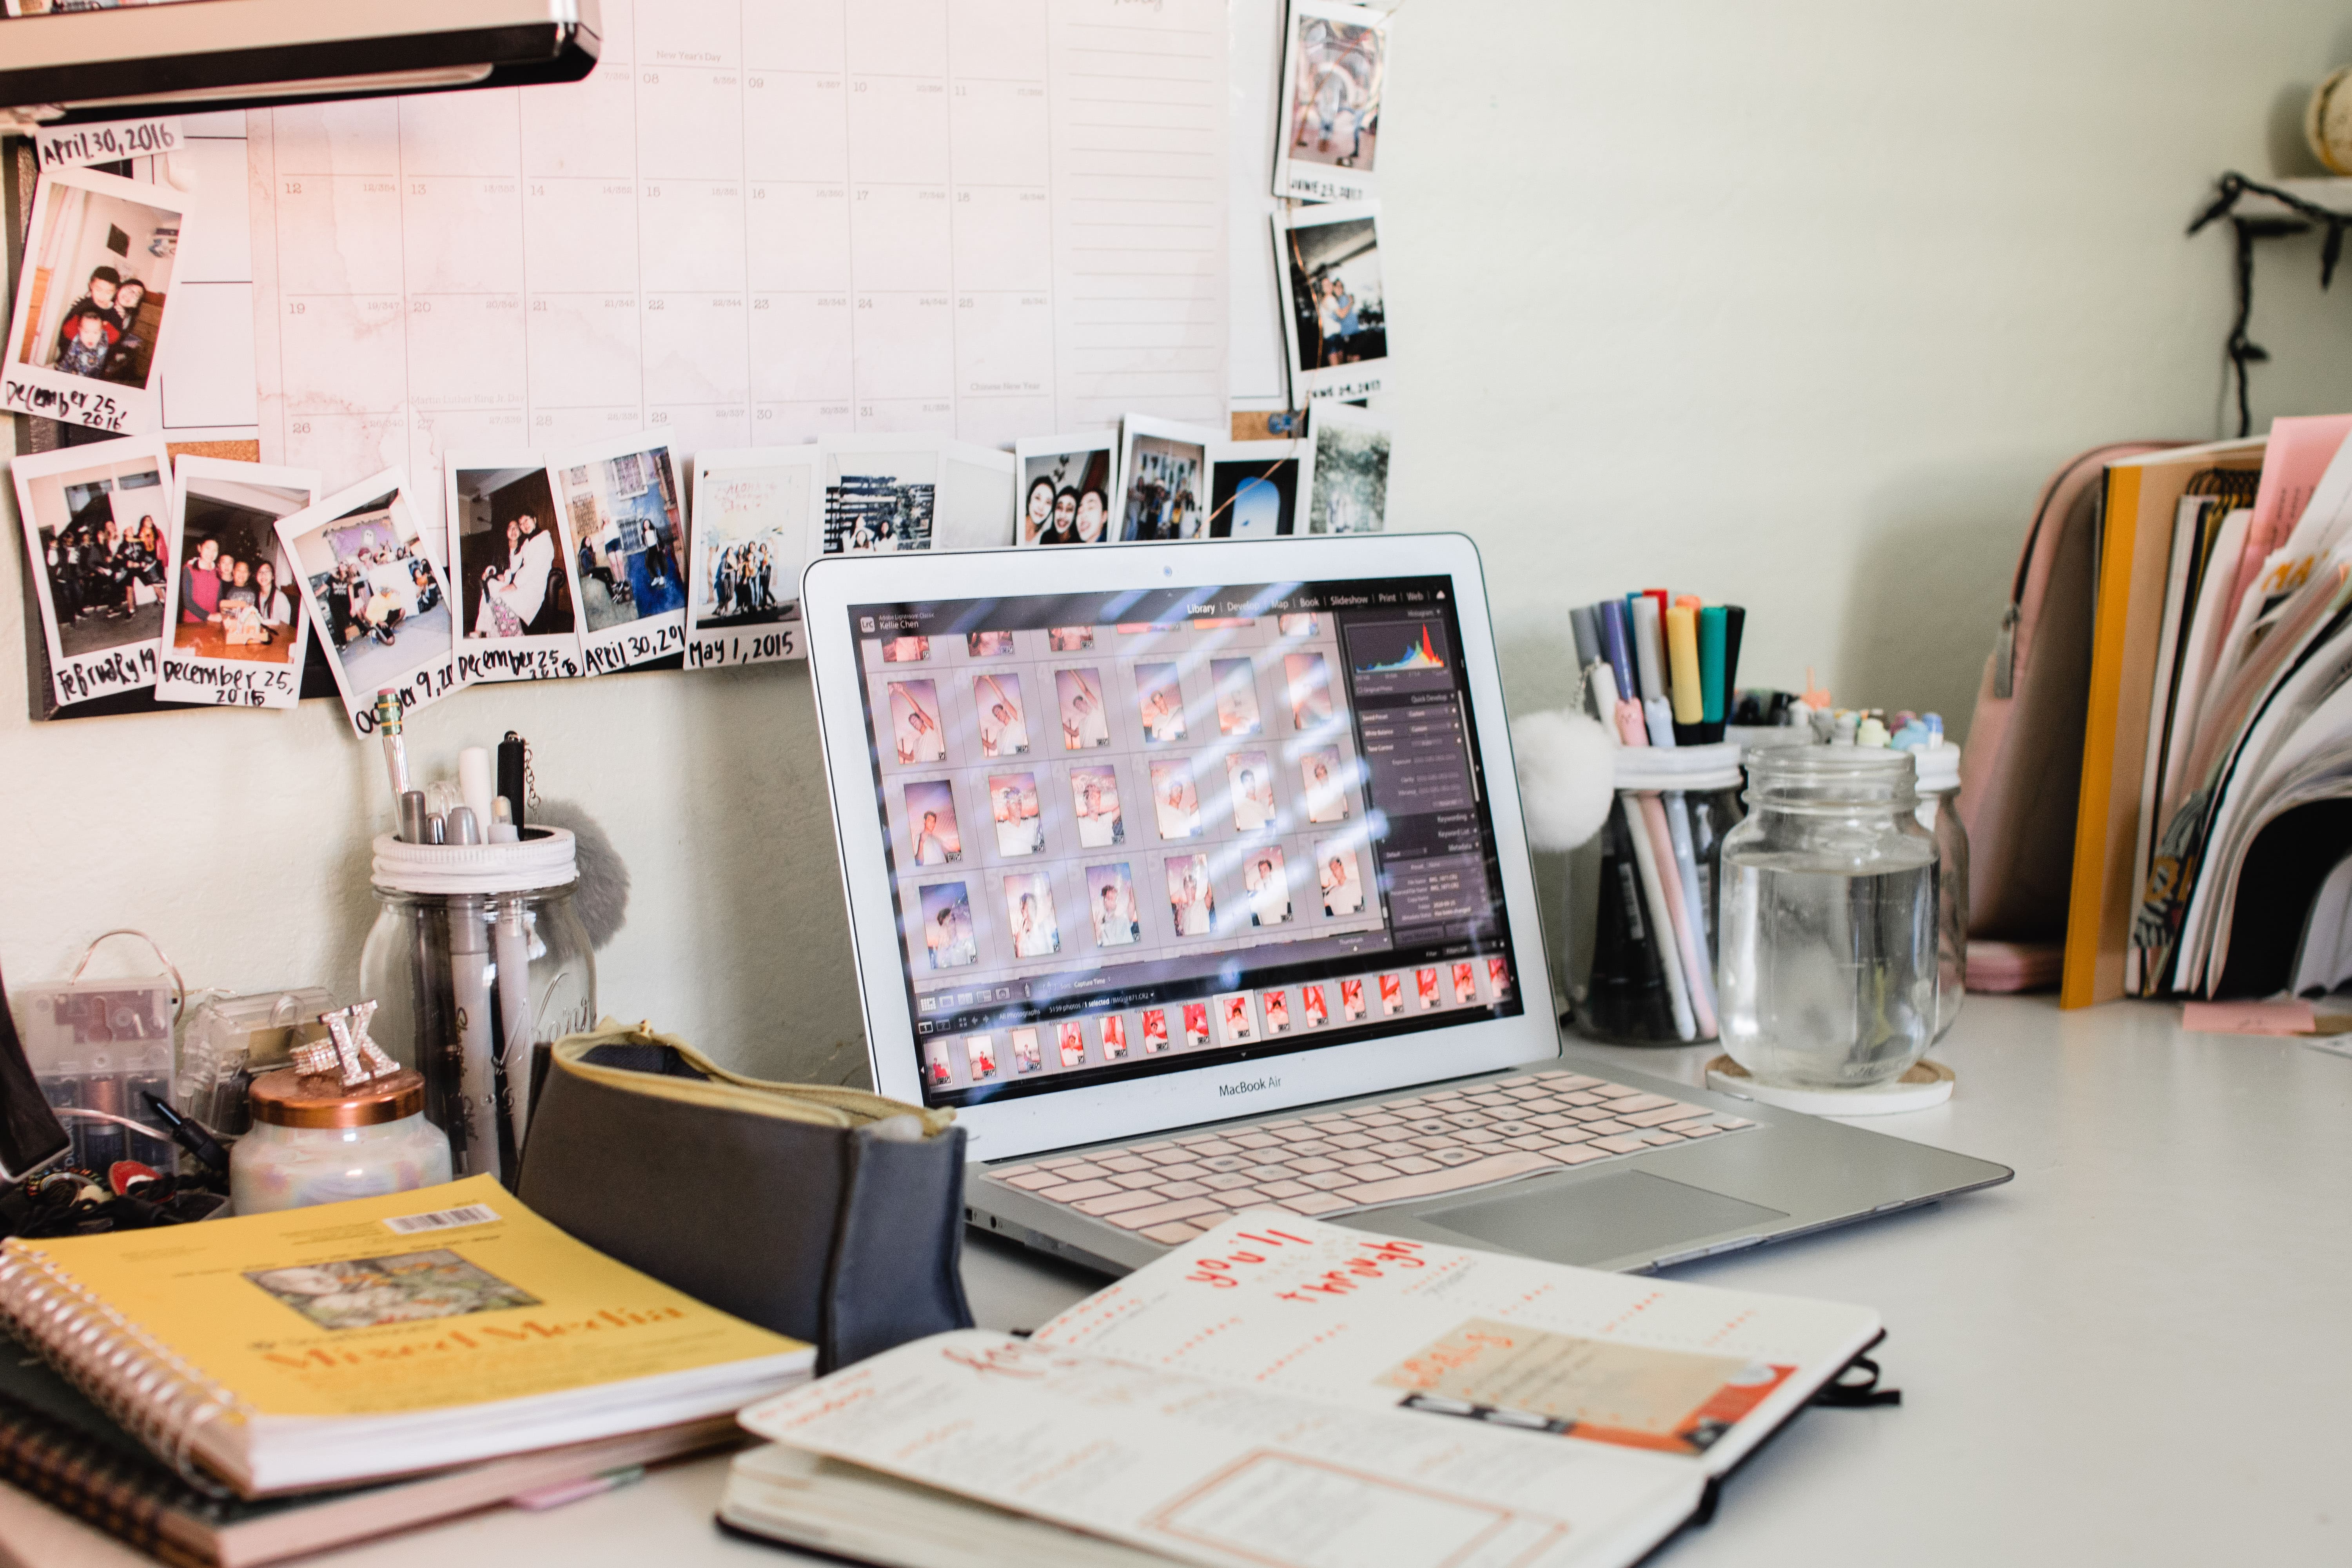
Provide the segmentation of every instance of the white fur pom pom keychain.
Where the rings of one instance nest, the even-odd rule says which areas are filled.
[[[1616,742],[1600,722],[1572,709],[1530,714],[1514,721],[1511,731],[1525,816],[1533,848],[1550,851],[1570,851],[1589,840],[1605,822],[1613,795]]]

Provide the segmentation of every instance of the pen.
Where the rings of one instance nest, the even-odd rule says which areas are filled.
[[[478,827],[486,833],[492,817],[491,759],[488,749],[477,746],[461,748],[457,757],[459,789]]]
[[[1664,827],[1655,798],[1636,795],[1631,804],[1621,793],[1617,805],[1627,819],[1627,837],[1632,844],[1637,874],[1661,946],[1672,940],[1679,952],[1682,943],[1676,932],[1675,900],[1659,868],[1658,848],[1665,840]],[[1612,671],[1606,665],[1595,667],[1592,679],[1595,694],[1613,714],[1624,744],[1632,748],[1647,744],[1637,703],[1619,697]],[[1677,1038],[1686,1041],[1696,1038],[1697,1033],[1685,972],[1675,954],[1662,953],[1660,966],[1665,976]],[[1612,623],[1608,611],[1622,612],[1622,605],[1612,601],[1604,606],[1604,624]],[[1637,809],[1642,816],[1638,828],[1631,819]]]
[[[1613,700],[1622,700],[1634,691],[1634,678],[1626,606],[1622,601],[1610,600],[1596,605],[1605,657],[1612,673]],[[1604,710],[1601,716],[1606,721],[1612,718],[1612,710]]]
[[[227,1152],[203,1127],[179,1113],[164,1100],[150,1091],[141,1090],[141,1096],[151,1110],[170,1132],[172,1140],[206,1168],[216,1173],[226,1173],[229,1168]]]
[[[525,801],[527,758],[527,743],[516,731],[508,731],[497,749],[497,793],[506,797],[509,804],[512,822],[519,837],[525,824]]]
[[[374,700],[373,718],[383,742],[386,768],[397,815],[402,796],[411,789],[409,771],[404,749],[402,712],[396,690],[391,687],[379,689]]]
[[[1666,695],[1667,668],[1656,603],[1645,595],[1633,605],[1642,709],[1650,741],[1653,744],[1664,746],[1674,744],[1672,707]]]

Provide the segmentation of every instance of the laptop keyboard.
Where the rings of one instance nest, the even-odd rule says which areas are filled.
[[[986,1178],[1171,1246],[1187,1241],[1243,1207],[1275,1206],[1316,1218],[1472,1189],[1748,1129],[1753,1121],[1564,1069],[1554,1068],[1457,1090],[1443,1090],[1329,1112],[1017,1164],[990,1171]]]

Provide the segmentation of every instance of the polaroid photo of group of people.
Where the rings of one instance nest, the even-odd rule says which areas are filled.
[[[211,706],[287,709],[298,699],[309,636],[290,560],[275,529],[278,521],[311,505],[319,488],[316,473],[181,455],[174,463],[158,435],[71,446],[16,460],[13,476],[55,701],[60,706],[147,689],[163,700]]]
[[[921,1037],[922,1075],[927,1091],[951,1091],[1035,1076],[1105,1068],[1159,1056],[1252,1046],[1289,1037],[1340,1036],[1351,1026],[1370,1026],[1402,1016],[1499,1006],[1509,999],[1513,984],[1507,956],[1484,954],[1441,963],[1220,993],[1202,998],[1048,1021],[1007,1023],[991,1030],[957,1035],[940,1033]]]
[[[42,174],[35,196],[6,349],[0,360],[0,408],[120,436],[153,431],[161,424],[158,372],[169,298],[194,200],[172,185],[132,181],[83,168],[59,167]]]

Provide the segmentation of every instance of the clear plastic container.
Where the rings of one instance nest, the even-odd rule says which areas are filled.
[[[1739,747],[1727,743],[1675,748],[1627,747],[1616,752],[1617,798],[1605,826],[1591,965],[1575,1026],[1589,1037],[1617,1044],[1673,1046],[1716,1038],[1717,910],[1720,850],[1726,835],[1739,819]],[[1694,951],[1685,951],[1682,939],[1687,929]]]
[[[1938,850],[1938,1010],[1934,1039],[1940,1042],[1957,1019],[1965,998],[1969,912],[1969,847],[1966,829],[1956,805],[1960,785],[1960,748],[1949,744],[1913,750],[1916,772],[1917,819],[1931,833]]]
[[[589,1029],[596,1023],[593,954],[572,900],[576,879],[572,836],[562,829],[531,829],[519,844],[415,846],[384,836],[375,840],[373,880],[381,909],[362,956],[362,994],[379,1003],[371,1033],[387,1054],[425,1077],[424,1115],[449,1135],[455,1175],[493,1174],[511,1184],[525,1136],[532,1091],[544,1069],[547,1048],[564,1035]]]
[[[1918,819],[1913,758],[1906,751],[1830,746],[1768,750],[1749,756],[1748,816],[1724,842],[1723,942],[1718,974],[1725,1049],[1757,1081],[1807,1089],[1865,1088],[1900,1077],[1929,1048],[1938,1024],[1938,856],[1935,838]]]

